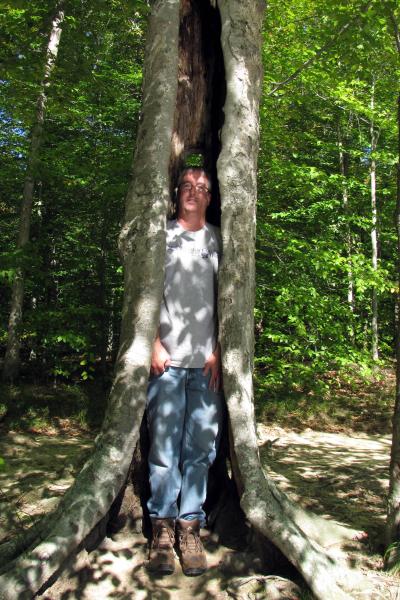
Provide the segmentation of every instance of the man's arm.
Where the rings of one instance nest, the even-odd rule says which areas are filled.
[[[153,349],[151,359],[151,373],[157,376],[162,375],[167,367],[171,364],[171,359],[169,354],[162,344],[160,340],[159,334],[158,333],[153,346]]]
[[[210,356],[206,361],[203,370],[203,374],[206,375],[211,372],[210,380],[208,388],[216,392],[220,391],[221,381],[221,354],[220,345],[218,341],[216,348]]]

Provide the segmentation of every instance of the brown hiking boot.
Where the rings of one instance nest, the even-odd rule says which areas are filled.
[[[195,576],[204,573],[207,569],[207,563],[206,556],[200,537],[200,520],[188,520],[178,519],[177,523],[178,527],[178,537],[182,568],[184,574],[188,576]]]
[[[173,573],[175,566],[175,558],[173,549],[175,541],[174,524],[174,519],[152,519],[152,526],[153,534],[149,557],[148,569],[163,574],[169,574]]]

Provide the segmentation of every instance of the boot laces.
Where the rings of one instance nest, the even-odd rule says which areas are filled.
[[[166,547],[173,546],[175,541],[174,534],[173,530],[169,527],[165,526],[161,526],[161,527],[157,529],[153,537],[153,547]]]
[[[200,553],[204,550],[201,542],[200,537],[197,532],[190,528],[188,529],[181,531],[179,537],[179,541],[180,547],[189,553]]]

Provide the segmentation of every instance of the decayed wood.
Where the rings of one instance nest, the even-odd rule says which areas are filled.
[[[216,158],[220,150],[219,133],[222,117],[222,106],[224,91],[223,62],[219,40],[220,34],[220,25],[219,12],[210,2],[202,0],[181,0],[177,101],[174,119],[174,130],[172,140],[170,169],[172,186],[175,185],[177,177],[189,154],[202,154],[202,165],[214,176]]]

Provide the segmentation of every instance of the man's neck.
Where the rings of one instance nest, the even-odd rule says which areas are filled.
[[[201,229],[205,226],[206,220],[200,218],[196,215],[179,215],[177,221],[180,226],[189,231],[197,231]]]

